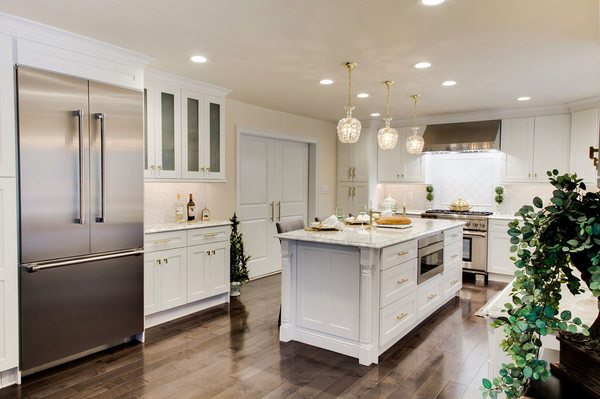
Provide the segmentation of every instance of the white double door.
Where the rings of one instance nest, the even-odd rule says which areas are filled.
[[[309,157],[308,144],[304,143],[242,134],[238,144],[239,167],[238,174],[238,191],[239,195],[238,214],[246,252],[251,256],[249,263],[250,278],[256,278],[276,272],[281,269],[281,257],[279,240],[273,237],[276,233],[276,222],[301,218],[306,224],[308,208],[308,163]]]

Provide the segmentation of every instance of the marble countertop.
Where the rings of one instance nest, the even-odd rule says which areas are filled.
[[[362,226],[352,227],[348,226],[342,231],[324,231],[322,232],[299,230],[276,235],[275,237],[282,239],[303,241],[359,247],[380,249],[388,246],[415,239],[431,234],[443,231],[454,227],[463,226],[464,222],[458,221],[414,218],[410,218],[412,222],[412,227],[405,229],[377,228],[369,230]]]
[[[202,228],[223,226],[232,224],[231,222],[223,220],[213,220],[209,221],[198,221],[189,223],[187,222],[176,223],[174,222],[149,225],[145,226],[144,231],[145,234],[149,234],[162,232],[184,230]]]
[[[570,310],[574,317],[580,317],[584,324],[590,325],[596,318],[598,314],[597,298],[593,297],[592,293],[588,290],[584,282],[581,287],[584,288],[585,292],[576,296],[572,295],[564,285],[561,293],[562,297],[559,308],[561,310]],[[508,314],[503,312],[505,303],[513,303],[510,295],[512,288],[512,281],[499,293],[482,308],[475,315],[488,318],[497,318]]]
[[[494,214],[487,217],[490,219],[505,220],[509,220],[511,221],[518,218],[519,217],[514,216],[514,214]]]

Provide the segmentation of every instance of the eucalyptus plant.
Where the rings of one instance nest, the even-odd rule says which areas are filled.
[[[534,198],[533,205],[525,205],[515,215],[523,219],[510,222],[508,232],[512,246],[511,251],[517,254],[512,258],[517,268],[511,294],[512,302],[504,304],[506,315],[491,323],[494,328],[502,328],[505,334],[501,347],[511,358],[512,362],[503,364],[498,376],[491,380],[483,378],[482,397],[496,398],[503,392],[507,398],[518,398],[523,395],[531,381],[546,379],[550,374],[548,363],[540,358],[541,337],[557,332],[584,342],[589,350],[600,351],[600,317],[589,327],[567,309],[559,310],[559,302],[561,298],[561,287],[566,287],[574,295],[582,292],[581,280],[587,285],[595,297],[600,297],[600,192],[586,192],[586,185],[575,175],[560,175],[556,169],[548,173],[549,180],[555,189],[549,204],[545,205],[539,197]],[[580,271],[581,279],[573,274],[575,268]]]

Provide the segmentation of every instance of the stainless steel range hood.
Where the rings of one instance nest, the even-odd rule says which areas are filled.
[[[490,120],[484,121],[455,123],[428,125],[426,128],[423,136],[425,141],[424,152],[471,152],[498,151],[500,148],[501,124],[501,120]]]

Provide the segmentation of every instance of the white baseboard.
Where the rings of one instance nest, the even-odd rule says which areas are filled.
[[[1,388],[16,384],[20,384],[21,380],[20,375],[20,373],[17,367],[13,367],[15,368],[10,369],[0,372],[0,388]]]
[[[145,321],[145,328],[147,329],[164,323],[170,321],[222,304],[229,303],[229,292],[222,294],[191,303],[167,310],[146,316]]]
[[[499,282],[508,283],[512,281],[515,277],[514,275],[509,275],[493,273],[488,273],[488,281],[492,281]]]

